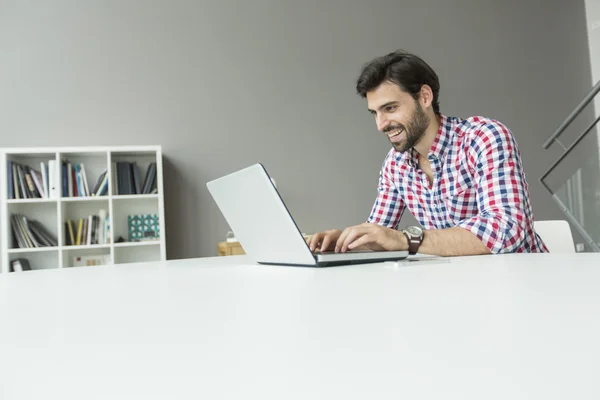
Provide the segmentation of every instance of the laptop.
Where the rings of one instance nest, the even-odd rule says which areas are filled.
[[[263,264],[320,267],[338,265],[402,260],[408,256],[408,251],[349,251],[344,253],[326,252],[312,252],[263,165],[258,163],[206,183],[208,189],[227,222],[246,253],[255,263]]]

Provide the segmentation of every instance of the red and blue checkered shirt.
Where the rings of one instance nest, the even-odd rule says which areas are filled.
[[[370,215],[369,222],[396,229],[403,213],[407,207],[424,229],[441,229],[459,226],[473,233],[494,253],[517,252],[548,252],[547,247],[533,229],[533,215],[526,179],[516,141],[508,128],[496,120],[480,117],[463,119],[441,115],[440,127],[428,155],[433,175],[433,185],[429,184],[426,174],[418,168],[418,153],[413,149],[401,153],[392,148],[385,159],[380,173],[377,198]]]

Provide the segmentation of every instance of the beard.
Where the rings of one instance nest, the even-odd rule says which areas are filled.
[[[404,142],[396,144],[389,139],[396,151],[401,152],[405,152],[415,146],[421,139],[424,135],[427,128],[430,122],[430,119],[417,101],[415,101],[416,107],[410,120],[406,125],[400,123],[391,125],[384,129],[384,133],[397,129],[403,129],[406,135],[406,138]]]

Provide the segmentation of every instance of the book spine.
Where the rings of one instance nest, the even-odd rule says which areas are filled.
[[[25,182],[25,179],[23,170],[21,166],[22,165],[17,164],[16,166],[19,179],[20,188],[22,196],[22,198],[31,198],[31,197],[28,192],[27,186]]]
[[[11,217],[11,226],[13,231],[13,235],[16,240],[17,244],[19,248],[24,248],[28,247],[22,236],[22,233],[19,226],[18,221],[19,215],[17,214],[12,214]]]
[[[12,168],[13,182],[13,187],[14,191],[15,199],[19,199],[22,198],[19,187],[18,173],[17,170],[16,166],[13,162]]]
[[[68,226],[69,242],[70,245],[74,245],[75,243],[75,239],[73,227],[73,222],[72,220],[68,220],[67,222]]]
[[[17,223],[21,232],[21,234],[26,245],[25,247],[30,248],[36,247],[33,242],[29,236],[28,232],[23,222],[24,218],[26,218],[22,215],[19,215],[17,219]]]
[[[83,190],[85,194],[85,196],[90,196],[90,193],[87,178],[87,173],[86,175],[84,164],[82,164],[80,166],[81,170],[80,171],[81,173],[81,177],[83,181]]]
[[[50,198],[49,186],[48,177],[48,173],[45,162],[40,162],[40,167],[42,182],[42,184],[44,192],[46,198]]]
[[[98,240],[99,244],[105,244],[106,242],[105,229],[105,222],[107,214],[107,211],[104,209],[100,209],[99,212],[99,217],[98,224],[99,222],[98,236]]]
[[[44,191],[44,190],[41,173],[35,170],[31,169],[30,169],[32,180],[33,178],[33,182],[35,185],[35,187],[41,198],[43,198],[47,197]]]
[[[8,193],[8,199],[13,199],[15,198],[14,191],[13,174],[12,169],[12,161],[8,159],[7,169],[7,173],[8,183],[7,181],[8,187],[7,185]]]
[[[82,219],[79,219],[78,222],[77,241],[76,243],[78,246],[82,244],[82,237],[83,227],[83,223]]]
[[[54,199],[58,198],[58,182],[57,167],[56,160],[49,160],[48,163],[47,170],[48,188],[49,198]]]
[[[72,164],[69,162],[67,162],[67,172],[66,170],[67,176],[67,196],[69,197],[73,197],[74,193],[73,188],[73,173]]]

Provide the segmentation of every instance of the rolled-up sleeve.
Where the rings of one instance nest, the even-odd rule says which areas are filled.
[[[374,223],[391,228],[396,228],[402,216],[405,206],[394,183],[393,177],[394,171],[396,167],[392,151],[390,151],[383,163],[379,176],[378,189],[378,194],[367,222]]]
[[[502,253],[518,251],[526,238],[527,222],[530,217],[531,211],[529,200],[528,189],[517,144],[508,128],[498,122],[484,124],[475,134],[470,144],[467,157],[467,162],[472,170],[477,193],[477,200],[478,214],[471,218],[460,221],[457,225],[473,233],[487,246],[492,253]]]

